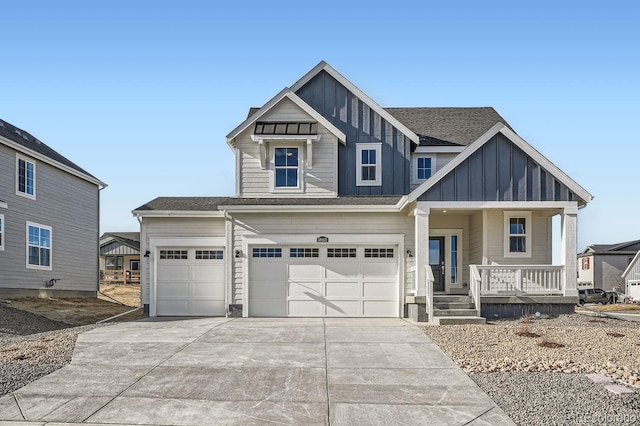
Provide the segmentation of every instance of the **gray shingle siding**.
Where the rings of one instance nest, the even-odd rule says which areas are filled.
[[[419,201],[574,201],[579,198],[563,184],[559,182],[518,147],[506,138],[500,132],[445,176],[425,193],[419,197]]]
[[[35,200],[16,195],[16,151],[0,143],[0,196],[8,205],[7,209],[0,208],[0,214],[4,214],[5,250],[0,252],[0,291],[5,288],[16,289],[45,289],[45,283],[52,278],[60,278],[52,290],[97,291],[98,275],[98,265],[99,193],[98,186],[40,161],[33,160],[36,165],[36,196]],[[26,268],[26,221],[52,227],[52,271],[31,269]]]
[[[348,196],[403,195],[410,191],[410,164],[411,142],[408,138],[323,70],[297,91],[299,96],[346,135],[346,145],[340,145],[338,151],[338,165],[340,172],[338,176],[338,194]],[[381,172],[382,186],[356,186],[356,147],[357,143],[381,143]]]

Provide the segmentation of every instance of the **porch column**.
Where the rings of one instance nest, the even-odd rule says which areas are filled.
[[[570,207],[564,208],[561,223],[561,251],[562,263],[565,267],[564,286],[564,296],[578,296],[577,285],[577,205]]]
[[[429,264],[429,252],[428,248],[429,244],[429,208],[421,207],[418,205],[415,210],[415,248],[414,252],[416,269],[415,274],[416,274],[418,294],[415,296],[426,296],[426,281],[425,266]]]

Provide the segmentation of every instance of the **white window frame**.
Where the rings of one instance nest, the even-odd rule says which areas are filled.
[[[270,148],[270,191],[273,193],[302,193],[304,190],[304,165],[303,160],[304,156],[303,152],[304,148],[302,143],[282,143],[272,142]],[[276,180],[275,151],[280,148],[285,149],[297,148],[298,152],[298,185],[295,187],[276,187]]]
[[[53,234],[52,227],[32,222],[26,222],[26,256],[25,263],[27,269],[52,270],[53,260]],[[49,266],[36,265],[29,264],[29,250],[30,246],[29,241],[29,227],[35,227],[39,229],[45,229],[49,231],[50,235],[49,257]]]
[[[15,176],[16,190],[16,194],[23,197],[32,199],[36,200],[36,164],[35,160],[29,158],[16,153],[16,165]],[[21,160],[25,162],[25,166],[28,162],[33,165],[33,194],[26,193],[26,181],[25,183],[25,193],[19,190],[20,177],[19,172],[19,163]],[[26,180],[26,174],[24,179]]]
[[[504,211],[504,258],[532,258],[532,216],[531,211]],[[525,218],[525,232],[523,236],[525,237],[525,252],[510,252],[510,238],[512,235],[510,233],[510,218]],[[513,236],[520,236],[514,234]]]
[[[5,226],[4,215],[0,214],[0,251],[4,251],[5,245]]]
[[[418,184],[422,183],[428,179],[418,179],[418,159],[427,158],[431,159],[431,173],[429,177],[433,176],[436,171],[436,155],[414,155],[412,163],[413,168],[412,175],[412,180],[414,184]]]
[[[381,175],[381,143],[356,143],[356,148],[356,186],[381,186],[382,182]],[[376,169],[374,180],[362,180],[362,167],[371,165],[362,165],[362,150],[374,150],[376,153],[376,161],[375,165]]]

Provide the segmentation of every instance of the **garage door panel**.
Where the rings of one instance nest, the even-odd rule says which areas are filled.
[[[188,298],[190,291],[189,282],[163,282],[158,282],[157,287],[158,299],[178,298]]]
[[[360,286],[359,282],[350,282],[326,282],[326,298],[346,298],[350,297],[357,298],[361,297],[361,293]]]
[[[354,279],[358,278],[360,274],[359,265],[355,260],[351,260],[345,259],[344,261],[338,262],[333,262],[326,264],[326,279],[341,279],[343,278]]]
[[[293,301],[288,301],[288,312],[289,316],[315,316],[319,317],[324,316],[324,311],[323,304],[315,300],[310,300],[306,301],[300,300]]]
[[[181,316],[188,315],[189,311],[190,304],[188,299],[181,300],[175,299],[168,300],[162,299],[158,299],[157,304],[157,314],[163,316]]]
[[[193,298],[212,298],[216,300],[220,299],[223,300],[224,298],[224,289],[225,287],[223,282],[201,282],[194,282],[191,287],[192,289],[192,294],[191,294]]]
[[[362,274],[365,279],[375,278],[377,280],[395,280],[397,273],[397,265],[394,263],[368,263],[363,265],[363,272]],[[383,259],[379,259],[376,261],[380,261]]]
[[[211,281],[214,277],[218,279],[224,278],[224,264],[197,264],[192,267],[192,281]]]
[[[158,278],[164,281],[170,280],[175,281],[183,281],[188,280],[189,274],[189,265],[182,263],[169,263],[170,261],[166,263],[160,263],[158,266]]]
[[[323,278],[324,274],[324,269],[321,265],[305,263],[301,264],[296,263],[288,265],[288,270],[289,278],[293,280],[318,279]]]
[[[363,298],[384,299],[395,298],[397,294],[397,287],[395,282],[369,282],[365,281],[363,284]]]
[[[397,305],[394,301],[382,300],[378,301],[374,300],[366,300],[366,298],[363,302],[363,316],[374,316],[391,317],[396,316],[397,309]]]
[[[191,305],[191,309],[192,315],[205,316],[215,313],[219,315],[224,315],[225,311],[224,300],[192,300]]]
[[[312,297],[311,294],[315,297],[323,295],[323,286],[321,282],[288,282],[288,293],[289,297],[297,299],[302,298],[308,298]]]
[[[286,307],[286,300],[283,294],[283,296],[279,298],[250,298],[250,316],[265,317],[283,317],[287,316]]]
[[[349,317],[354,316],[361,316],[360,307],[361,303],[360,301],[338,300],[331,300],[331,302],[326,304],[326,315],[330,317],[341,316]]]

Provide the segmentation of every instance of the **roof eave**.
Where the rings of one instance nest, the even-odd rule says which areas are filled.
[[[131,215],[138,217],[225,217],[224,212],[217,210],[196,211],[190,210],[133,210]]]
[[[343,212],[373,212],[380,213],[397,212],[400,210],[397,203],[393,205],[220,205],[218,209],[233,213],[277,213],[281,212],[310,213]]]

